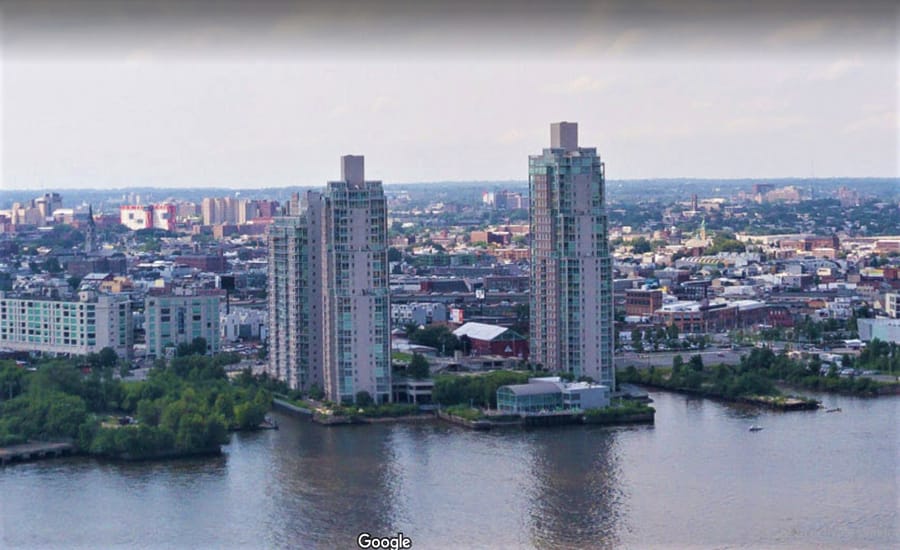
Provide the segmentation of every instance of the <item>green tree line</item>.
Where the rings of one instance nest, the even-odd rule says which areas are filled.
[[[57,360],[41,362],[34,372],[27,371],[10,362],[0,363],[0,446],[34,440],[72,439],[81,451],[96,455],[144,457],[173,454],[186,454],[213,450],[227,442],[229,429],[257,428],[271,405],[271,392],[255,383],[233,384],[226,379],[223,363],[228,357],[191,355],[174,358],[167,366],[151,369],[147,380],[124,382],[114,377],[112,367],[90,367],[86,375],[76,360]],[[124,416],[135,418],[137,423],[121,426],[116,420]]]
[[[769,348],[753,348],[748,355],[742,356],[739,365],[731,366],[722,364],[711,367],[705,367],[699,354],[694,356],[686,364],[681,356],[674,356],[672,370],[651,368],[639,371],[632,366],[619,373],[620,382],[640,383],[677,390],[692,390],[728,398],[733,398],[754,395],[779,395],[775,382],[782,382],[789,385],[813,390],[842,392],[860,395],[876,395],[881,384],[867,377],[840,377],[838,366],[833,366],[825,376],[820,374],[821,362],[816,356],[807,361],[791,359],[786,353],[776,354]],[[883,367],[895,360],[891,355],[890,345],[871,344],[857,360],[858,365],[875,365]],[[847,355],[843,361],[842,367],[852,366],[854,361]]]

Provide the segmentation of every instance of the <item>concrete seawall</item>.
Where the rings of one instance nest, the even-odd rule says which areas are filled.
[[[45,458],[56,457],[73,454],[75,450],[74,445],[70,442],[32,442],[29,443],[0,448],[0,464],[4,465],[8,463],[17,462],[21,462]]]
[[[312,417],[314,413],[312,410],[294,405],[281,399],[274,398],[272,402],[273,408],[291,415],[296,416]]]

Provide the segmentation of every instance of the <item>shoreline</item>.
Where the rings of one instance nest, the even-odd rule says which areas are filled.
[[[58,441],[54,442],[35,442],[5,447],[0,447],[0,466],[29,463],[41,460],[46,460],[58,458],[77,457],[92,458],[96,460],[117,463],[147,462],[176,460],[203,457],[219,456],[223,454],[221,446],[185,451],[171,450],[157,451],[141,455],[134,455],[130,453],[124,453],[113,455],[105,455],[93,454],[79,449],[71,442]]]
[[[651,412],[646,412],[618,415],[591,415],[583,411],[579,411],[566,414],[544,415],[518,415],[513,418],[493,421],[488,418],[470,420],[438,410],[437,417],[442,420],[478,431],[485,431],[497,428],[516,428],[549,427],[567,425],[586,425],[609,426],[640,424],[655,424],[655,409]]]
[[[821,407],[821,402],[815,399],[792,396],[742,396],[730,397],[704,391],[681,388],[673,388],[655,384],[630,382],[636,385],[651,388],[658,390],[703,398],[728,403],[763,407],[773,410],[785,412],[808,410],[816,410]]]
[[[334,416],[322,415],[304,407],[300,407],[276,397],[273,401],[273,408],[291,416],[308,418],[312,422],[326,427],[337,426],[398,423],[405,422],[421,422],[442,421],[478,431],[484,431],[500,428],[546,427],[550,426],[579,424],[590,425],[610,425],[655,424],[655,411],[649,412],[607,417],[587,415],[582,411],[559,415],[536,415],[507,417],[503,420],[492,420],[488,418],[470,420],[439,410],[429,413],[425,412],[418,414],[392,417]]]

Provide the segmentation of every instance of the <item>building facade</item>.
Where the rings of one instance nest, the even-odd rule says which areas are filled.
[[[176,228],[176,206],[173,204],[156,204],[154,205],[126,205],[120,206],[120,223],[131,230],[137,230],[155,228],[173,232]]]
[[[474,322],[467,322],[452,332],[459,338],[468,340],[469,355],[493,355],[505,357],[516,357],[520,359],[527,360],[529,356],[528,340],[524,337],[511,329],[503,326]]]
[[[539,414],[555,411],[576,411],[607,408],[610,403],[610,388],[604,385],[581,382],[565,382],[558,377],[543,377],[539,378],[531,378],[527,384],[501,386],[496,393],[498,411],[508,414],[528,415]]]
[[[625,313],[629,316],[650,316],[663,305],[663,294],[661,290],[657,289],[627,289],[625,293]]]
[[[155,357],[165,357],[167,348],[173,348],[183,343],[191,343],[196,337],[204,338],[207,343],[207,353],[214,354],[220,352],[220,303],[225,291],[213,290],[177,290],[172,292],[150,292],[145,298],[144,326],[146,333],[147,355]]]
[[[595,148],[578,147],[577,123],[560,122],[551,125],[551,147],[543,150],[542,154],[529,157],[531,253],[531,297],[530,346],[531,360],[550,370],[572,372],[576,377],[587,376],[614,389],[612,273],[608,242],[604,166]]]
[[[321,249],[309,238],[319,236],[321,231],[315,215],[307,209],[303,215],[276,217],[268,232],[268,279],[269,360],[267,370],[270,376],[285,382],[292,388],[308,391],[313,387],[323,388],[322,371],[322,323],[323,307],[321,291]]]
[[[364,160],[362,156],[343,156],[342,161],[342,180],[328,183],[324,193],[308,191],[302,203],[289,206],[290,216],[276,219],[269,232],[269,301],[271,324],[269,373],[297,389],[308,390],[314,386],[322,388],[329,400],[352,404],[360,391],[368,392],[378,403],[391,400],[390,357],[390,314],[386,203],[381,182],[364,180]]]
[[[111,347],[121,358],[131,357],[133,345],[132,314],[129,301],[126,297],[103,295],[90,291],[79,292],[78,301],[41,299],[25,296],[12,297],[0,291],[0,348],[24,351],[37,351],[47,353],[82,355],[98,352],[105,347]]]
[[[887,316],[895,319],[900,318],[900,293],[886,293],[884,301],[884,310]]]
[[[887,342],[896,343],[900,343],[900,320],[888,318],[862,318],[857,320],[860,339],[865,342],[869,342],[875,339]]]
[[[449,319],[446,305],[439,302],[415,302],[407,304],[391,304],[391,319],[393,326],[399,327],[403,327],[409,324],[414,324],[418,326],[428,325],[434,322],[445,322]]]

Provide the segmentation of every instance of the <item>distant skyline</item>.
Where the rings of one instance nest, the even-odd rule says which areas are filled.
[[[608,180],[663,178],[899,177],[900,12],[894,2],[801,2],[785,8],[774,2],[738,4],[703,0],[686,3],[571,2],[561,7],[504,2],[485,7],[473,2],[434,5],[384,1],[340,3],[310,2],[121,2],[3,2],[0,6],[1,189],[56,189],[118,187],[239,187],[323,186],[334,175],[340,155],[365,154],[368,178],[391,184],[413,182],[527,180],[527,157],[548,144],[550,122],[578,121],[580,141],[596,146],[607,167]]]

